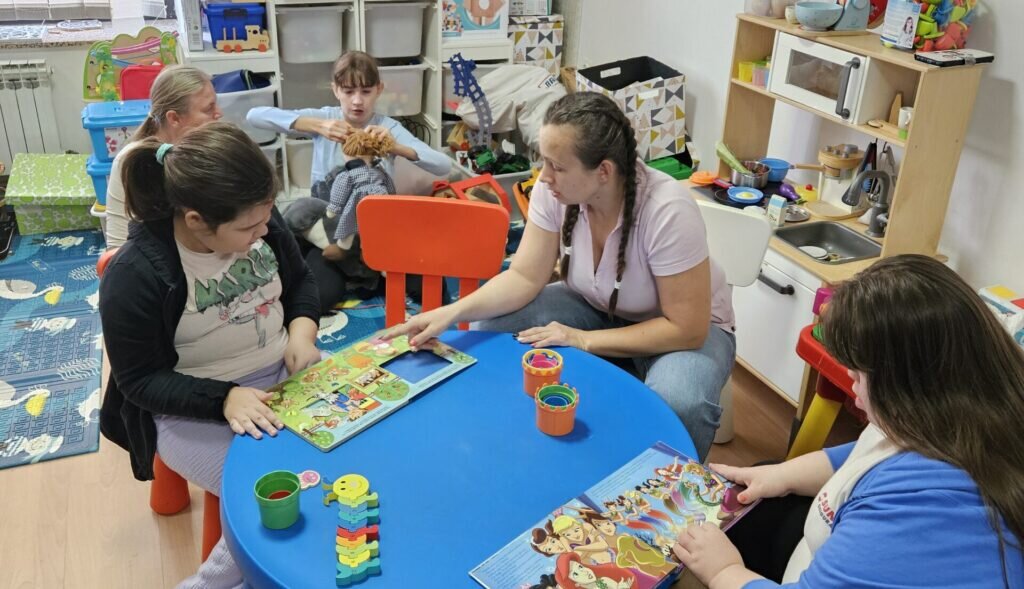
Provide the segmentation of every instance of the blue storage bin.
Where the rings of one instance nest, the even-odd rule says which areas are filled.
[[[86,167],[87,174],[91,177],[96,194],[96,211],[105,211],[108,181],[112,165],[112,161],[100,161],[95,154],[87,158]]]
[[[101,162],[109,162],[113,160],[148,115],[150,110],[150,101],[143,99],[117,102],[100,102],[87,104],[82,111],[82,125],[89,133],[96,159]]]
[[[264,24],[265,7],[261,4],[251,3],[227,3],[223,4],[208,4],[206,10],[212,43],[216,46],[217,41],[236,39],[242,41],[248,39],[245,29],[246,25],[256,25],[262,30],[266,28]]]

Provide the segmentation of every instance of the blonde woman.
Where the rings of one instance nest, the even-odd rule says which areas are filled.
[[[175,144],[186,132],[220,118],[222,113],[216,102],[216,95],[208,74],[194,67],[178,65],[165,68],[157,77],[151,89],[151,108],[148,116],[127,145],[115,158],[112,164],[107,191],[107,206],[106,241],[108,248],[119,248],[128,237],[129,220],[125,212],[125,194],[121,169],[126,155],[137,141],[153,136],[163,143]]]

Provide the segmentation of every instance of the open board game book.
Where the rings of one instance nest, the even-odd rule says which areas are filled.
[[[267,403],[289,429],[321,450],[328,451],[408,403],[412,398],[474,363],[474,358],[437,340],[411,351],[405,335],[385,342],[375,334],[292,376],[267,390],[275,394]]]
[[[526,589],[534,587],[570,589],[649,589],[669,586],[683,568],[671,550],[678,533],[687,526],[702,522],[727,529],[752,507],[741,505],[736,497],[742,488],[663,443],[658,442],[586,492],[557,509],[471,571],[470,575],[488,589]]]

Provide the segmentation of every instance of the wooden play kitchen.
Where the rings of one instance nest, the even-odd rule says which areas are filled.
[[[877,35],[871,33],[836,35],[810,33],[782,20],[739,13],[735,40],[722,139],[740,161],[759,160],[767,155],[775,106],[778,101],[863,134],[865,140],[878,139],[902,151],[884,238],[876,239],[883,257],[909,253],[936,256],[952,186],[984,66],[938,68],[915,60],[912,53],[883,47]],[[805,302],[819,286],[840,282],[873,263],[876,258],[835,265],[817,261],[773,236],[765,263],[779,269],[773,281],[805,286],[810,295],[792,296],[792,292],[758,283],[734,293],[737,321],[743,323],[743,337],[738,334],[738,361],[785,398],[799,402],[798,418],[802,417],[809,387],[815,382],[793,351],[801,328],[812,322],[811,306]],[[855,96],[849,83],[855,103],[838,104],[839,115],[810,100],[806,102],[772,92],[784,66],[782,57],[773,53],[783,38],[789,48],[797,48],[805,55],[831,56],[824,69],[838,68],[855,61],[863,79]],[[763,60],[772,55],[771,79],[767,88],[739,80],[739,63]],[[913,116],[905,140],[891,125],[873,126],[867,121],[889,120],[896,93],[902,93],[902,106],[913,106]],[[802,385],[785,384],[779,364],[796,362],[792,370],[804,370]],[[852,219],[836,221],[862,235],[868,227]],[[718,170],[719,179],[730,179],[731,168],[722,160]],[[757,343],[768,341],[783,354],[757,349]],[[812,215],[810,223],[832,219]]]

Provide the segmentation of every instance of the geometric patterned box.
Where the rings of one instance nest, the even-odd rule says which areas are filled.
[[[14,206],[20,233],[25,235],[99,227],[99,220],[90,215],[89,211],[96,198],[92,181],[86,171],[86,155],[32,154],[20,153],[15,156],[6,193],[6,203]]]
[[[545,68],[553,75],[558,76],[561,65],[563,48],[564,23],[562,15],[551,15],[547,16],[516,16],[510,17],[509,31],[509,38],[513,40],[514,46],[513,63],[525,63]]]
[[[632,122],[635,129],[640,157],[645,161],[685,152],[685,75],[670,67],[649,57],[638,57],[578,70],[576,75],[577,91],[592,91],[604,94],[613,99]]]

